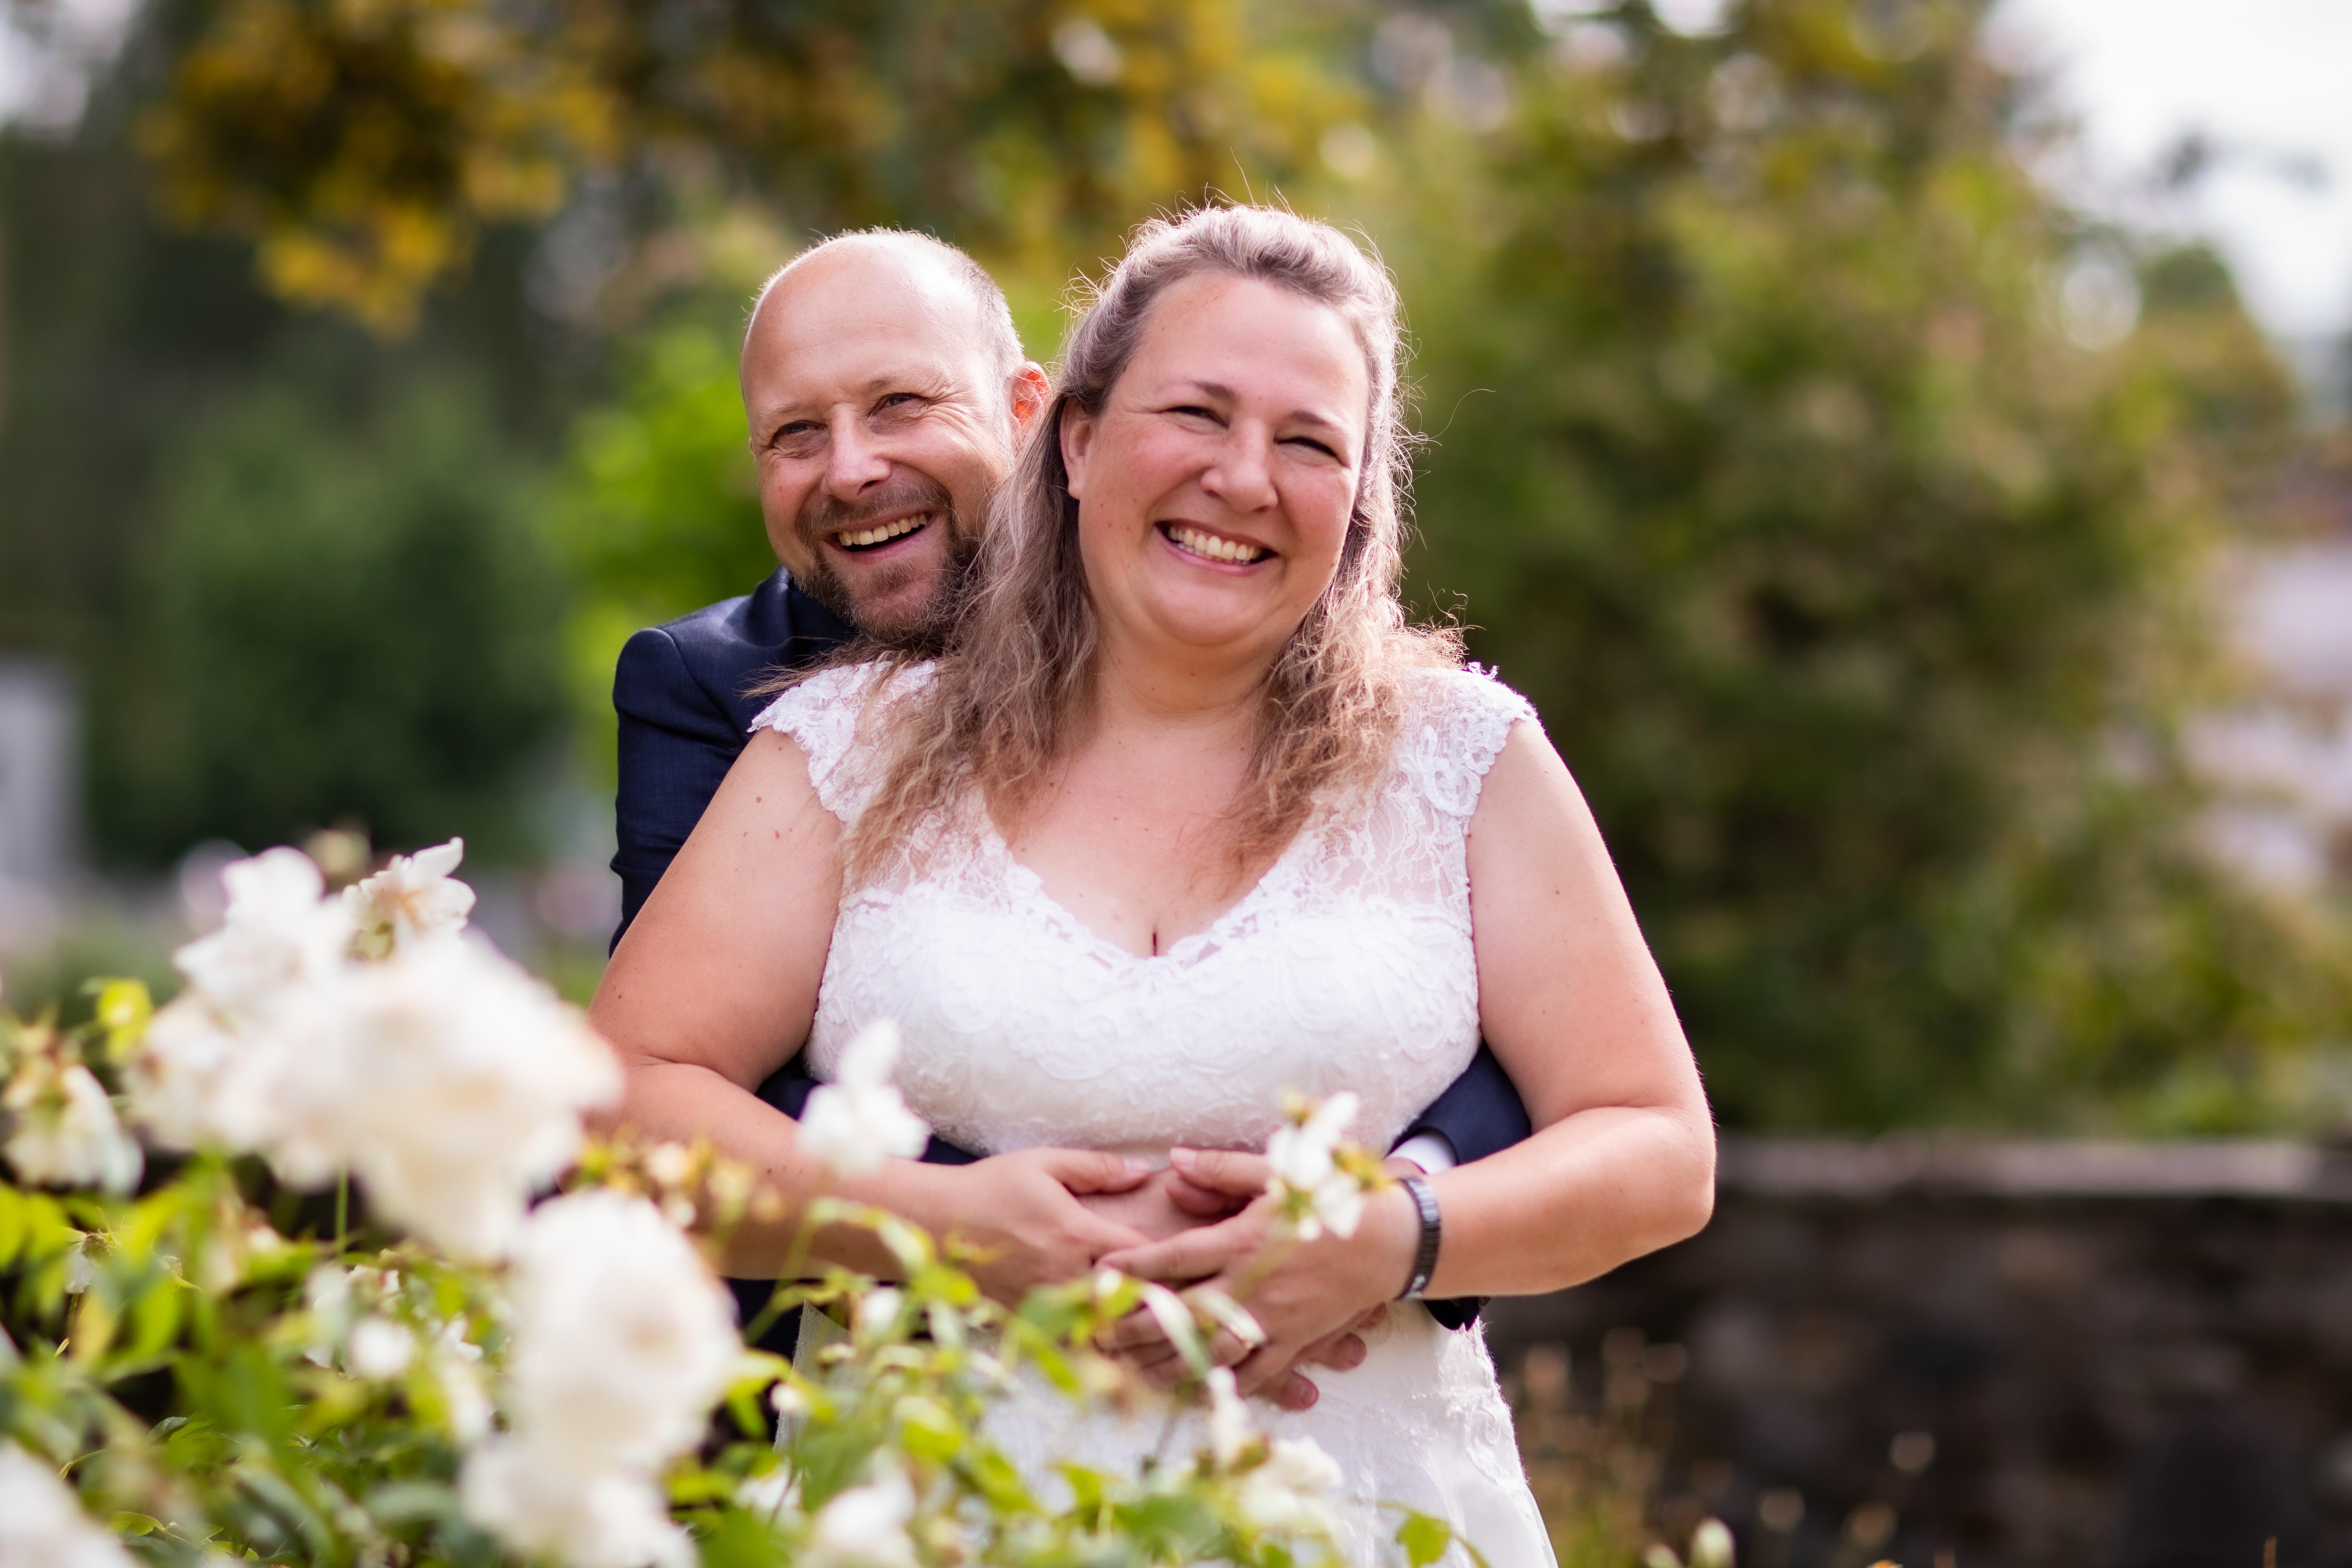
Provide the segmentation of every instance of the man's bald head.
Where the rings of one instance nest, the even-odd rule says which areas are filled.
[[[987,353],[998,375],[1011,377],[1025,359],[1007,299],[992,276],[967,253],[931,236],[913,231],[878,227],[841,233],[804,250],[769,277],[755,298],[746,323],[744,343],[748,345],[771,297],[798,272],[836,266],[880,265],[902,269],[918,287],[928,285],[960,297],[967,308],[976,343]]]

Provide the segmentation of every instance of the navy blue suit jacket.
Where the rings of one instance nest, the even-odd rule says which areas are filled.
[[[771,699],[750,695],[750,689],[780,667],[799,668],[822,658],[851,636],[849,628],[779,572],[745,597],[724,601],[631,637],[618,660],[614,692],[618,721],[617,849],[612,866],[623,883],[623,912],[616,944],[696,825],[749,738],[751,722]],[[1470,1068],[1423,1113],[1406,1135],[1434,1131],[1446,1139],[1465,1163],[1528,1137],[1531,1124],[1520,1099],[1492,1053],[1482,1046]],[[797,1119],[814,1084],[798,1055],[758,1089],[760,1097]],[[1427,1303],[1437,1321],[1457,1328],[1475,1321],[1480,1302],[1465,1300]],[[968,1163],[974,1156],[934,1138],[923,1158],[936,1163]],[[737,1282],[748,1315],[766,1303],[772,1283]]]

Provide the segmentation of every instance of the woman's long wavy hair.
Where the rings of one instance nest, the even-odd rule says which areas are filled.
[[[853,885],[913,856],[961,811],[983,805],[1009,832],[1088,724],[1099,629],[1077,542],[1078,505],[1069,491],[1059,430],[1070,407],[1098,416],[1139,347],[1154,304],[1178,283],[1203,275],[1263,279],[1336,310],[1364,353],[1371,393],[1358,491],[1335,574],[1265,675],[1264,716],[1250,771],[1231,811],[1237,868],[1271,858],[1324,805],[1368,787],[1386,767],[1401,725],[1403,680],[1411,671],[1460,665],[1460,637],[1452,628],[1411,626],[1400,598],[1402,504],[1410,484],[1409,441],[1399,413],[1401,339],[1398,294],[1387,271],[1333,227],[1274,208],[1227,205],[1144,224],[1068,337],[1055,395],[1034,425],[997,503],[934,685],[893,712],[887,774],[845,847]]]

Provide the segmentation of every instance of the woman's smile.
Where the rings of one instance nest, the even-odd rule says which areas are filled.
[[[1186,522],[1160,522],[1157,529],[1176,552],[1201,561],[1228,567],[1248,567],[1273,557],[1275,552],[1261,545]]]

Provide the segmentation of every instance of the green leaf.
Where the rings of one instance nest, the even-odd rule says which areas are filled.
[[[1398,1530],[1395,1539],[1405,1550],[1411,1568],[1423,1568],[1438,1561],[1454,1542],[1454,1532],[1445,1521],[1423,1513],[1414,1512],[1409,1514]]]
[[[12,1186],[0,1182],[0,1268],[5,1268],[13,1262],[27,1237],[24,1195]]]
[[[456,1493],[450,1486],[437,1481],[413,1479],[390,1482],[367,1493],[362,1503],[369,1514],[380,1521],[395,1525],[457,1517],[458,1508]]]

